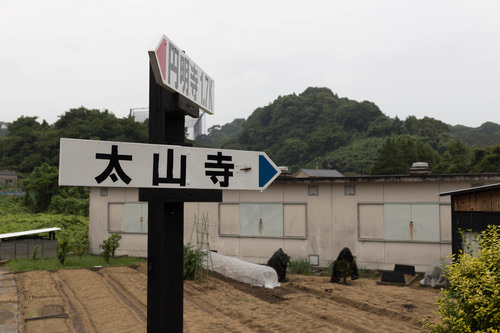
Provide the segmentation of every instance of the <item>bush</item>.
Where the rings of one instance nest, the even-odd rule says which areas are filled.
[[[332,270],[333,272],[333,268],[339,273],[340,277],[342,277],[344,284],[347,284],[347,277],[351,276],[354,272],[352,262],[351,262],[347,260],[335,260],[332,264]]]
[[[46,211],[50,203],[52,197],[58,193],[59,189],[57,182],[58,180],[58,169],[46,163],[43,163],[39,166],[34,168],[33,172],[23,181],[23,188],[26,190],[25,201],[28,205],[33,205],[37,213]]]
[[[48,210],[51,214],[65,214],[74,215],[89,216],[89,199],[84,199],[72,197],[64,197],[60,195],[56,195],[52,197]]]
[[[442,294],[437,304],[440,323],[432,324],[424,321],[424,327],[430,328],[432,332],[499,332],[500,320],[500,226],[489,226],[481,235],[479,239],[479,250],[476,257],[471,253],[461,252],[451,265],[447,266],[444,273],[450,287],[442,290]]]
[[[119,241],[121,240],[122,236],[121,237],[121,232],[117,232],[113,234],[112,234],[108,239],[104,240],[102,244],[98,246],[103,250],[102,254],[108,264],[111,257],[115,258],[115,252],[116,250],[119,246]]]
[[[64,266],[66,258],[68,254],[69,250],[69,245],[67,239],[63,237],[60,237],[58,240],[56,252],[57,257],[60,263]]]
[[[197,272],[199,267],[201,267],[203,260],[206,255],[206,253],[200,249],[198,249],[193,246],[189,244],[186,246],[184,246],[184,280],[195,280],[197,276]]]
[[[35,246],[32,250],[32,260],[35,261],[37,260],[37,255],[39,251],[39,246]]]
[[[290,261],[288,267],[288,273],[293,274],[311,275],[313,271],[312,265],[310,264],[308,260],[304,259],[296,259]]]

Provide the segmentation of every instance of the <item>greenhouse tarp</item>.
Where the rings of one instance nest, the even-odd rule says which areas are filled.
[[[225,256],[215,252],[210,252],[210,255],[206,257],[207,259],[204,263],[204,267],[214,271],[225,276],[241,282],[247,283],[253,286],[259,286],[269,288],[279,287],[280,285],[276,271],[271,267],[252,263],[239,259],[227,256]]]
[[[420,285],[427,286],[436,287],[445,287],[449,284],[444,276],[444,272],[445,266],[451,264],[451,258],[446,258],[446,259],[435,262],[433,266],[426,272],[424,278],[420,281]]]

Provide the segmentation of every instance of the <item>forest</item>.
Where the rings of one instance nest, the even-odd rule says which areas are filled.
[[[488,121],[476,129],[461,125],[452,126],[431,117],[418,118],[410,116],[403,120],[386,116],[375,103],[367,101],[360,102],[336,95],[328,88],[310,88],[298,95],[294,94],[278,97],[268,105],[258,108],[246,119],[236,119],[227,124],[212,126],[206,135],[197,136],[193,146],[265,151],[277,165],[286,166],[293,172],[306,168],[335,169],[347,176],[356,175],[407,174],[413,162],[428,162],[432,172],[441,174],[460,173],[491,173],[500,172],[500,125]],[[59,158],[59,139],[63,137],[98,140],[134,142],[148,142],[148,121],[136,122],[133,117],[118,118],[109,111],[91,110],[81,107],[65,111],[54,124],[38,121],[37,117],[21,117],[11,123],[0,122],[0,170],[16,171],[21,175],[27,176],[37,167],[45,163],[50,166],[57,167]]]
[[[307,88],[303,93],[279,97],[267,106],[258,108],[246,119],[236,119],[232,122],[221,126],[214,126],[208,129],[208,134],[197,138],[197,145],[248,150],[263,150],[279,165],[287,166],[293,172],[306,168],[335,169],[347,176],[356,175],[407,174],[413,162],[428,162],[433,173],[449,174],[454,173],[479,173],[500,172],[500,125],[488,122],[477,128],[471,128],[463,125],[451,126],[431,117],[421,119],[411,116],[403,120],[386,116],[374,103],[367,101],[360,102],[346,98],[340,98],[328,88]]]

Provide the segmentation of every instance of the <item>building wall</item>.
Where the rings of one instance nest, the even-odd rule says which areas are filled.
[[[18,186],[18,176],[15,174],[0,174],[0,188],[2,187],[17,188]]]
[[[335,259],[343,247],[349,247],[357,259],[360,268],[393,270],[394,264],[414,265],[417,271],[424,272],[441,258],[451,253],[451,209],[449,197],[441,197],[436,193],[470,187],[471,183],[466,180],[450,181],[390,182],[326,182],[314,183],[314,179],[299,183],[274,183],[264,191],[223,191],[223,203],[185,203],[184,221],[184,243],[196,244],[203,234],[197,232],[194,221],[205,222],[210,249],[225,255],[236,257],[252,262],[264,264],[279,247],[293,259],[307,259],[311,256],[318,256],[320,266],[326,266]],[[92,187],[90,205],[90,249],[92,253],[99,253],[99,244],[110,235],[110,232],[133,222],[125,222],[120,226],[119,218],[126,219],[124,210],[120,205],[124,203],[137,204],[138,190],[108,189],[107,196],[101,196],[101,190]],[[123,232],[118,254],[126,254],[147,257],[147,230],[140,232]],[[414,239],[391,239],[398,233],[391,228],[400,228],[393,215],[400,210],[410,210],[415,215]],[[262,227],[257,218],[247,224],[248,215],[260,207],[263,218]],[[270,207],[279,210],[282,206],[283,216],[269,218],[264,211]],[[283,224],[283,229],[276,234],[267,235],[274,226]],[[408,219],[402,218],[403,231],[407,232]]]
[[[125,203],[138,203],[138,189],[104,188],[93,187],[90,191],[89,222],[89,251],[93,254],[100,254],[99,245],[113,233],[117,229],[113,223],[113,218],[110,219],[110,213],[114,213],[118,205]],[[117,255],[126,255],[142,257],[147,257],[147,231],[142,233],[128,233],[121,230],[122,232],[122,238],[120,242],[120,246],[116,252]]]

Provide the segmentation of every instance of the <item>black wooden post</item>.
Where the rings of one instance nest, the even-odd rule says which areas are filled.
[[[147,332],[183,332],[183,242],[184,202],[164,202],[160,197],[158,201],[148,201],[148,262],[147,311]],[[169,144],[182,145],[184,141],[184,114],[177,107],[174,93],[170,92],[156,84],[153,71],[150,67],[150,79],[149,142],[155,144]]]
[[[148,201],[148,270],[147,293],[147,332],[152,333],[174,332],[183,333],[183,244],[184,202],[222,202],[222,190],[172,189],[156,189],[144,188],[139,190],[139,201]],[[149,128],[149,143],[156,144],[184,145],[185,113],[195,116],[199,109],[186,102],[184,98],[163,88],[156,83],[153,71],[150,65]]]

